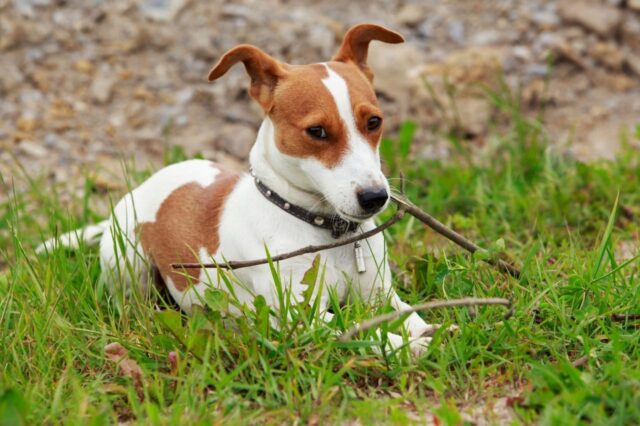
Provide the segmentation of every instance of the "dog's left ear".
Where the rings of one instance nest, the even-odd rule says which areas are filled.
[[[344,38],[341,46],[337,54],[333,57],[332,61],[347,62],[353,62],[360,68],[371,82],[373,79],[373,74],[367,64],[367,60],[369,43],[375,40],[395,44],[404,42],[404,38],[400,34],[378,25],[372,24],[358,24],[349,29]]]
[[[266,53],[255,46],[244,44],[227,51],[213,67],[210,71],[208,77],[208,81],[214,81],[223,75],[234,65],[239,62],[243,63],[251,79],[251,83],[249,93],[262,107],[265,112],[269,112],[273,104],[273,92],[278,81],[285,74],[285,70],[282,64]]]

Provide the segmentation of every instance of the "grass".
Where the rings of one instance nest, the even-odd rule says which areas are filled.
[[[122,421],[157,424],[326,423],[359,420],[361,424],[406,424],[436,419],[441,424],[462,424],[465,414],[475,409],[492,424],[501,421],[491,405],[503,400],[513,407],[515,424],[640,424],[640,328],[637,322],[611,320],[612,313],[637,313],[640,306],[639,268],[636,258],[625,260],[615,253],[625,244],[639,247],[640,153],[629,149],[615,161],[582,165],[550,149],[540,122],[523,117],[508,99],[494,97],[508,124],[504,130],[494,130],[482,153],[449,135],[454,153],[449,161],[419,160],[408,154],[414,126],[406,125],[396,140],[385,140],[383,151],[393,177],[404,172],[408,198],[492,252],[517,260],[524,274],[519,281],[505,276],[407,218],[388,233],[391,260],[398,266],[394,279],[403,298],[411,303],[468,296],[510,298],[515,304],[515,316],[504,322],[499,308],[437,310],[423,314],[430,321],[461,326],[456,334],[437,333],[427,354],[413,361],[404,350],[384,357],[373,354],[370,335],[345,346],[334,343],[333,332],[385,310],[355,302],[339,310],[332,325],[317,323],[313,307],[290,306],[290,317],[278,332],[269,327],[269,309],[258,301],[258,309],[234,320],[222,318],[230,303],[225,293],[208,292],[205,307],[188,318],[160,302],[134,299],[124,303],[97,284],[99,271],[96,248],[82,248],[74,252],[59,250],[48,256],[35,256],[33,249],[43,236],[100,219],[103,213],[92,210],[92,201],[105,196],[94,192],[91,178],[87,178],[85,197],[66,207],[39,177],[15,176],[29,183],[29,191],[13,195],[0,209],[0,370],[0,424],[107,424]],[[118,341],[144,372],[140,385],[120,373],[118,367],[105,356],[105,345]],[[309,283],[321,284],[321,270],[310,268]],[[587,362],[576,368],[571,363],[584,356]],[[132,174],[134,183],[149,172]],[[183,156],[174,150],[167,160]],[[274,281],[280,279],[274,264]]]

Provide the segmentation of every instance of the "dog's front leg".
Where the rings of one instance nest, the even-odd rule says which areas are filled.
[[[396,292],[392,284],[392,278],[387,256],[385,242],[382,234],[378,234],[366,240],[366,245],[369,249],[368,257],[366,255],[366,271],[358,277],[359,286],[357,286],[364,300],[368,300],[379,295],[389,300],[391,307],[396,310],[410,309],[410,305],[403,301]],[[426,323],[418,314],[414,312],[407,317],[404,324],[408,333],[411,337],[420,337],[431,334],[438,327]]]

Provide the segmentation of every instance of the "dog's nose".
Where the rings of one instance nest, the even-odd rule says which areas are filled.
[[[357,197],[359,204],[364,211],[368,213],[374,212],[380,209],[388,200],[389,196],[385,188],[365,188],[367,189],[362,189],[357,192]]]

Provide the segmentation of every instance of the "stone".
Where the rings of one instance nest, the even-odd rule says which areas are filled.
[[[619,71],[622,67],[625,61],[624,55],[620,48],[614,42],[597,42],[589,47],[588,53],[597,61],[603,64],[613,70]]]
[[[640,52],[640,18],[631,13],[626,15],[621,27],[621,43],[625,46],[636,52]]]
[[[471,37],[470,44],[477,46],[488,46],[497,44],[501,38],[501,33],[496,30],[490,29],[477,33]]]
[[[0,60],[0,95],[7,93],[19,87],[25,80],[24,76],[20,70],[19,66],[15,62],[6,60]]]
[[[453,52],[441,62],[427,64],[421,67],[420,73],[429,79],[441,80],[445,77],[453,84],[460,84],[465,85],[479,83],[492,84],[498,79],[503,70],[503,65],[505,58],[505,49],[497,47],[474,47]]]
[[[465,28],[464,24],[460,21],[452,21],[449,26],[449,36],[451,40],[458,44],[464,43],[465,39]]]
[[[558,12],[562,19],[568,22],[577,24],[601,36],[606,37],[611,36],[619,26],[622,16],[621,11],[613,5],[585,1],[563,0],[558,4]]]
[[[153,20],[163,22],[173,21],[187,4],[189,0],[143,0],[139,7],[140,10],[143,15]]]
[[[408,3],[403,6],[397,11],[396,16],[396,20],[400,25],[404,25],[412,28],[418,26],[424,22],[426,18],[426,13],[425,9],[422,5],[415,3]]]
[[[225,124],[214,143],[215,147],[224,151],[239,159],[246,159],[255,141],[256,133],[253,129],[245,125],[239,124]]]
[[[560,23],[560,20],[556,12],[546,9],[542,10],[537,10],[532,12],[530,16],[531,21],[538,27],[543,31],[548,31],[557,28]]]
[[[628,52],[625,58],[625,61],[631,70],[636,76],[640,77],[640,54],[636,54],[634,53]]]
[[[112,70],[102,70],[96,74],[90,88],[91,97],[96,103],[103,104],[110,100],[112,96],[113,88],[116,82],[116,79]]]
[[[470,97],[468,98],[460,98],[455,101],[457,110],[457,114],[459,118],[459,124],[465,135],[474,137],[486,135],[492,115],[492,108],[487,99],[475,98]]]
[[[640,0],[627,0],[627,6],[631,9],[636,11],[640,11]]]
[[[49,155],[48,150],[41,145],[34,142],[30,140],[22,140],[18,146],[19,151],[24,154],[30,157],[38,159],[43,159]]]
[[[414,69],[422,65],[426,59],[424,53],[413,45],[409,44],[398,44],[396,45],[379,43],[369,49],[368,65],[374,72],[374,85],[378,91],[393,99],[402,99],[406,94],[415,89],[415,79],[410,77]]]

